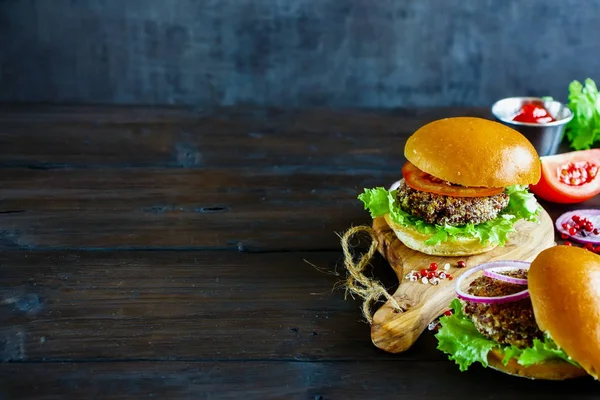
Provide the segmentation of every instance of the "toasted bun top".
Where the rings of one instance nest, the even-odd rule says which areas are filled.
[[[541,330],[548,333],[553,340],[574,360],[597,380],[600,369],[600,256],[581,248],[558,245],[542,251],[532,262],[528,275],[528,284],[535,318]]]
[[[404,151],[406,159],[423,171],[444,180],[465,186],[494,187],[504,187],[518,184],[525,185],[537,183],[540,179],[541,167],[538,154],[532,144],[519,132],[502,124],[485,119],[472,117],[454,117],[434,121],[421,127],[407,140]]]

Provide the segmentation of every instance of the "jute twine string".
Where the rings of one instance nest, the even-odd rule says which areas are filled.
[[[373,323],[372,303],[377,302],[380,298],[385,297],[396,311],[403,311],[403,307],[397,302],[395,298],[388,293],[381,283],[367,277],[364,272],[378,247],[378,242],[372,228],[368,226],[356,226],[347,230],[341,238],[341,243],[344,255],[344,264],[349,273],[345,283],[345,299],[349,294],[352,298],[354,293],[364,299],[362,307],[362,313],[369,323]],[[354,256],[350,248],[350,237],[360,233],[365,233],[369,236],[370,244],[368,251],[360,256],[357,261],[354,261]]]

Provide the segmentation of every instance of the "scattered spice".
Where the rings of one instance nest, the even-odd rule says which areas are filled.
[[[439,328],[439,324],[440,325],[438,321],[433,321],[428,325],[428,329],[429,331],[433,331],[437,332]]]
[[[600,243],[600,227],[595,227],[593,220],[598,215],[597,210],[581,210],[580,212],[590,217],[590,220],[578,212],[569,212],[560,216],[557,222],[562,229],[558,228],[564,241],[562,244],[566,246],[574,246],[581,247],[595,253],[600,254],[600,246],[596,246]],[[567,239],[573,239],[577,242],[582,242],[586,244],[573,243]]]
[[[450,263],[445,263],[442,270],[436,262],[432,262],[428,268],[423,268],[419,270],[413,270],[405,275],[405,279],[414,282],[419,281],[424,284],[438,285],[444,279],[453,280],[454,278],[449,272],[451,265]],[[462,260],[457,262],[457,266],[460,268],[466,268],[466,262]]]
[[[568,231],[569,235],[574,236],[578,234],[584,237],[588,236],[591,234],[596,235],[600,235],[600,230],[594,226],[592,221],[584,217],[577,215],[573,215],[570,222],[565,222],[561,224],[562,228],[567,231]],[[561,236],[562,239],[567,239],[569,236],[563,233]]]
[[[440,326],[440,324],[439,319],[437,319],[428,324],[428,330],[431,331],[437,332],[439,330]],[[448,310],[443,313],[444,316],[449,316],[453,315],[453,311],[452,310]]]
[[[437,263],[433,262],[427,269],[423,268],[419,270],[413,270],[409,273],[405,275],[405,279],[413,282],[420,281],[424,284],[438,285],[441,280],[448,279],[453,279],[450,273],[446,272],[450,269],[450,264],[446,263],[444,266],[444,270],[440,270]]]

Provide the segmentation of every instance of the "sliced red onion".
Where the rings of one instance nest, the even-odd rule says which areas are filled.
[[[510,261],[514,265],[495,268],[489,269],[484,270],[484,275],[497,280],[503,281],[509,283],[520,285],[527,285],[528,281],[527,279],[511,277],[498,272],[508,272],[518,270],[529,270],[530,263],[522,261]]]
[[[400,180],[399,180],[395,182],[390,186],[389,191],[392,191],[398,189],[398,188],[400,184]]]
[[[522,285],[527,285],[528,283],[527,279],[517,278],[498,273],[491,271],[485,271],[484,274],[485,276],[498,280],[513,284]]]
[[[460,275],[456,282],[456,291],[459,298],[467,301],[490,304],[498,304],[517,301],[528,297],[529,293],[528,289],[510,295],[494,297],[477,296],[466,293],[461,289],[461,285],[464,280],[475,273],[483,270],[496,269],[504,267],[510,267],[514,270],[519,265],[527,264],[527,267],[530,263],[521,261],[511,260],[504,260],[500,261],[496,261],[482,264],[472,268]]]
[[[578,233],[571,235],[566,228],[565,230],[562,226],[564,222],[569,225],[573,225],[575,224],[571,217],[576,215],[583,218],[590,220],[594,226],[600,228],[600,209],[584,209],[582,210],[576,210],[567,212],[558,217],[555,223],[555,227],[560,233],[568,236],[574,240],[583,243],[589,243],[595,245],[600,244],[600,235],[595,235],[591,232],[586,232],[586,237]]]

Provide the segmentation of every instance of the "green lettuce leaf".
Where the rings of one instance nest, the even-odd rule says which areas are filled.
[[[585,80],[585,86],[576,80],[572,81],[569,86],[568,106],[574,114],[573,118],[566,126],[566,133],[571,147],[575,150],[580,150],[589,149],[596,143],[600,141],[600,96],[595,83],[591,78]]]
[[[390,192],[382,188],[376,188],[374,189],[365,189],[363,193],[358,196],[358,199],[364,203],[365,209],[369,211],[372,218],[374,218],[389,213],[392,208],[394,208],[393,204],[395,200],[393,194],[395,192]]]
[[[357,198],[364,203],[364,209],[369,211],[372,218],[388,214],[395,223],[412,228],[423,234],[432,235],[424,244],[434,245],[458,238],[478,238],[481,243],[495,243],[499,245],[504,245],[508,239],[509,233],[514,231],[514,223],[521,219],[536,221],[539,213],[539,206],[533,194],[529,192],[527,186],[516,185],[507,188],[506,193],[510,196],[508,205],[496,219],[480,224],[468,224],[460,226],[440,225],[429,224],[417,217],[413,216],[401,209],[396,199],[396,191],[389,191],[384,188],[365,189]]]
[[[450,316],[445,316],[440,319],[441,326],[435,336],[438,340],[438,349],[449,355],[449,358],[457,363],[461,371],[467,370],[470,365],[475,362],[481,363],[484,367],[488,366],[487,358],[488,352],[498,345],[494,342],[489,340],[479,333],[469,318],[463,312],[459,299],[454,299],[451,304],[454,314]]]
[[[504,215],[513,215],[517,220],[522,219],[532,221],[536,220],[539,213],[539,209],[540,207],[533,193],[529,192],[527,186],[517,185],[507,187],[506,192],[509,196],[509,203],[507,207],[503,212]]]
[[[579,365],[573,360],[548,337],[546,337],[544,341],[537,339],[535,339],[532,347],[524,349],[519,357],[519,364],[526,366],[542,362],[549,359],[557,358],[565,360],[574,365]]]
[[[504,365],[508,364],[509,360],[513,358],[517,358],[523,353],[523,349],[521,349],[515,346],[509,346],[504,348],[504,353],[503,357],[502,362]]]
[[[554,359],[562,359],[576,366],[577,364],[547,336],[543,340],[535,339],[532,347],[521,349],[515,346],[501,346],[496,342],[485,337],[477,330],[469,317],[464,314],[461,302],[455,298],[450,305],[455,312],[449,316],[440,317],[440,327],[435,336],[438,340],[438,349],[449,355],[449,359],[454,361],[458,364],[461,371],[467,370],[470,365],[477,362],[487,367],[487,356],[490,350],[496,348],[501,349],[503,356],[502,362],[506,365],[510,359],[516,358],[518,363],[524,366],[528,366]]]

